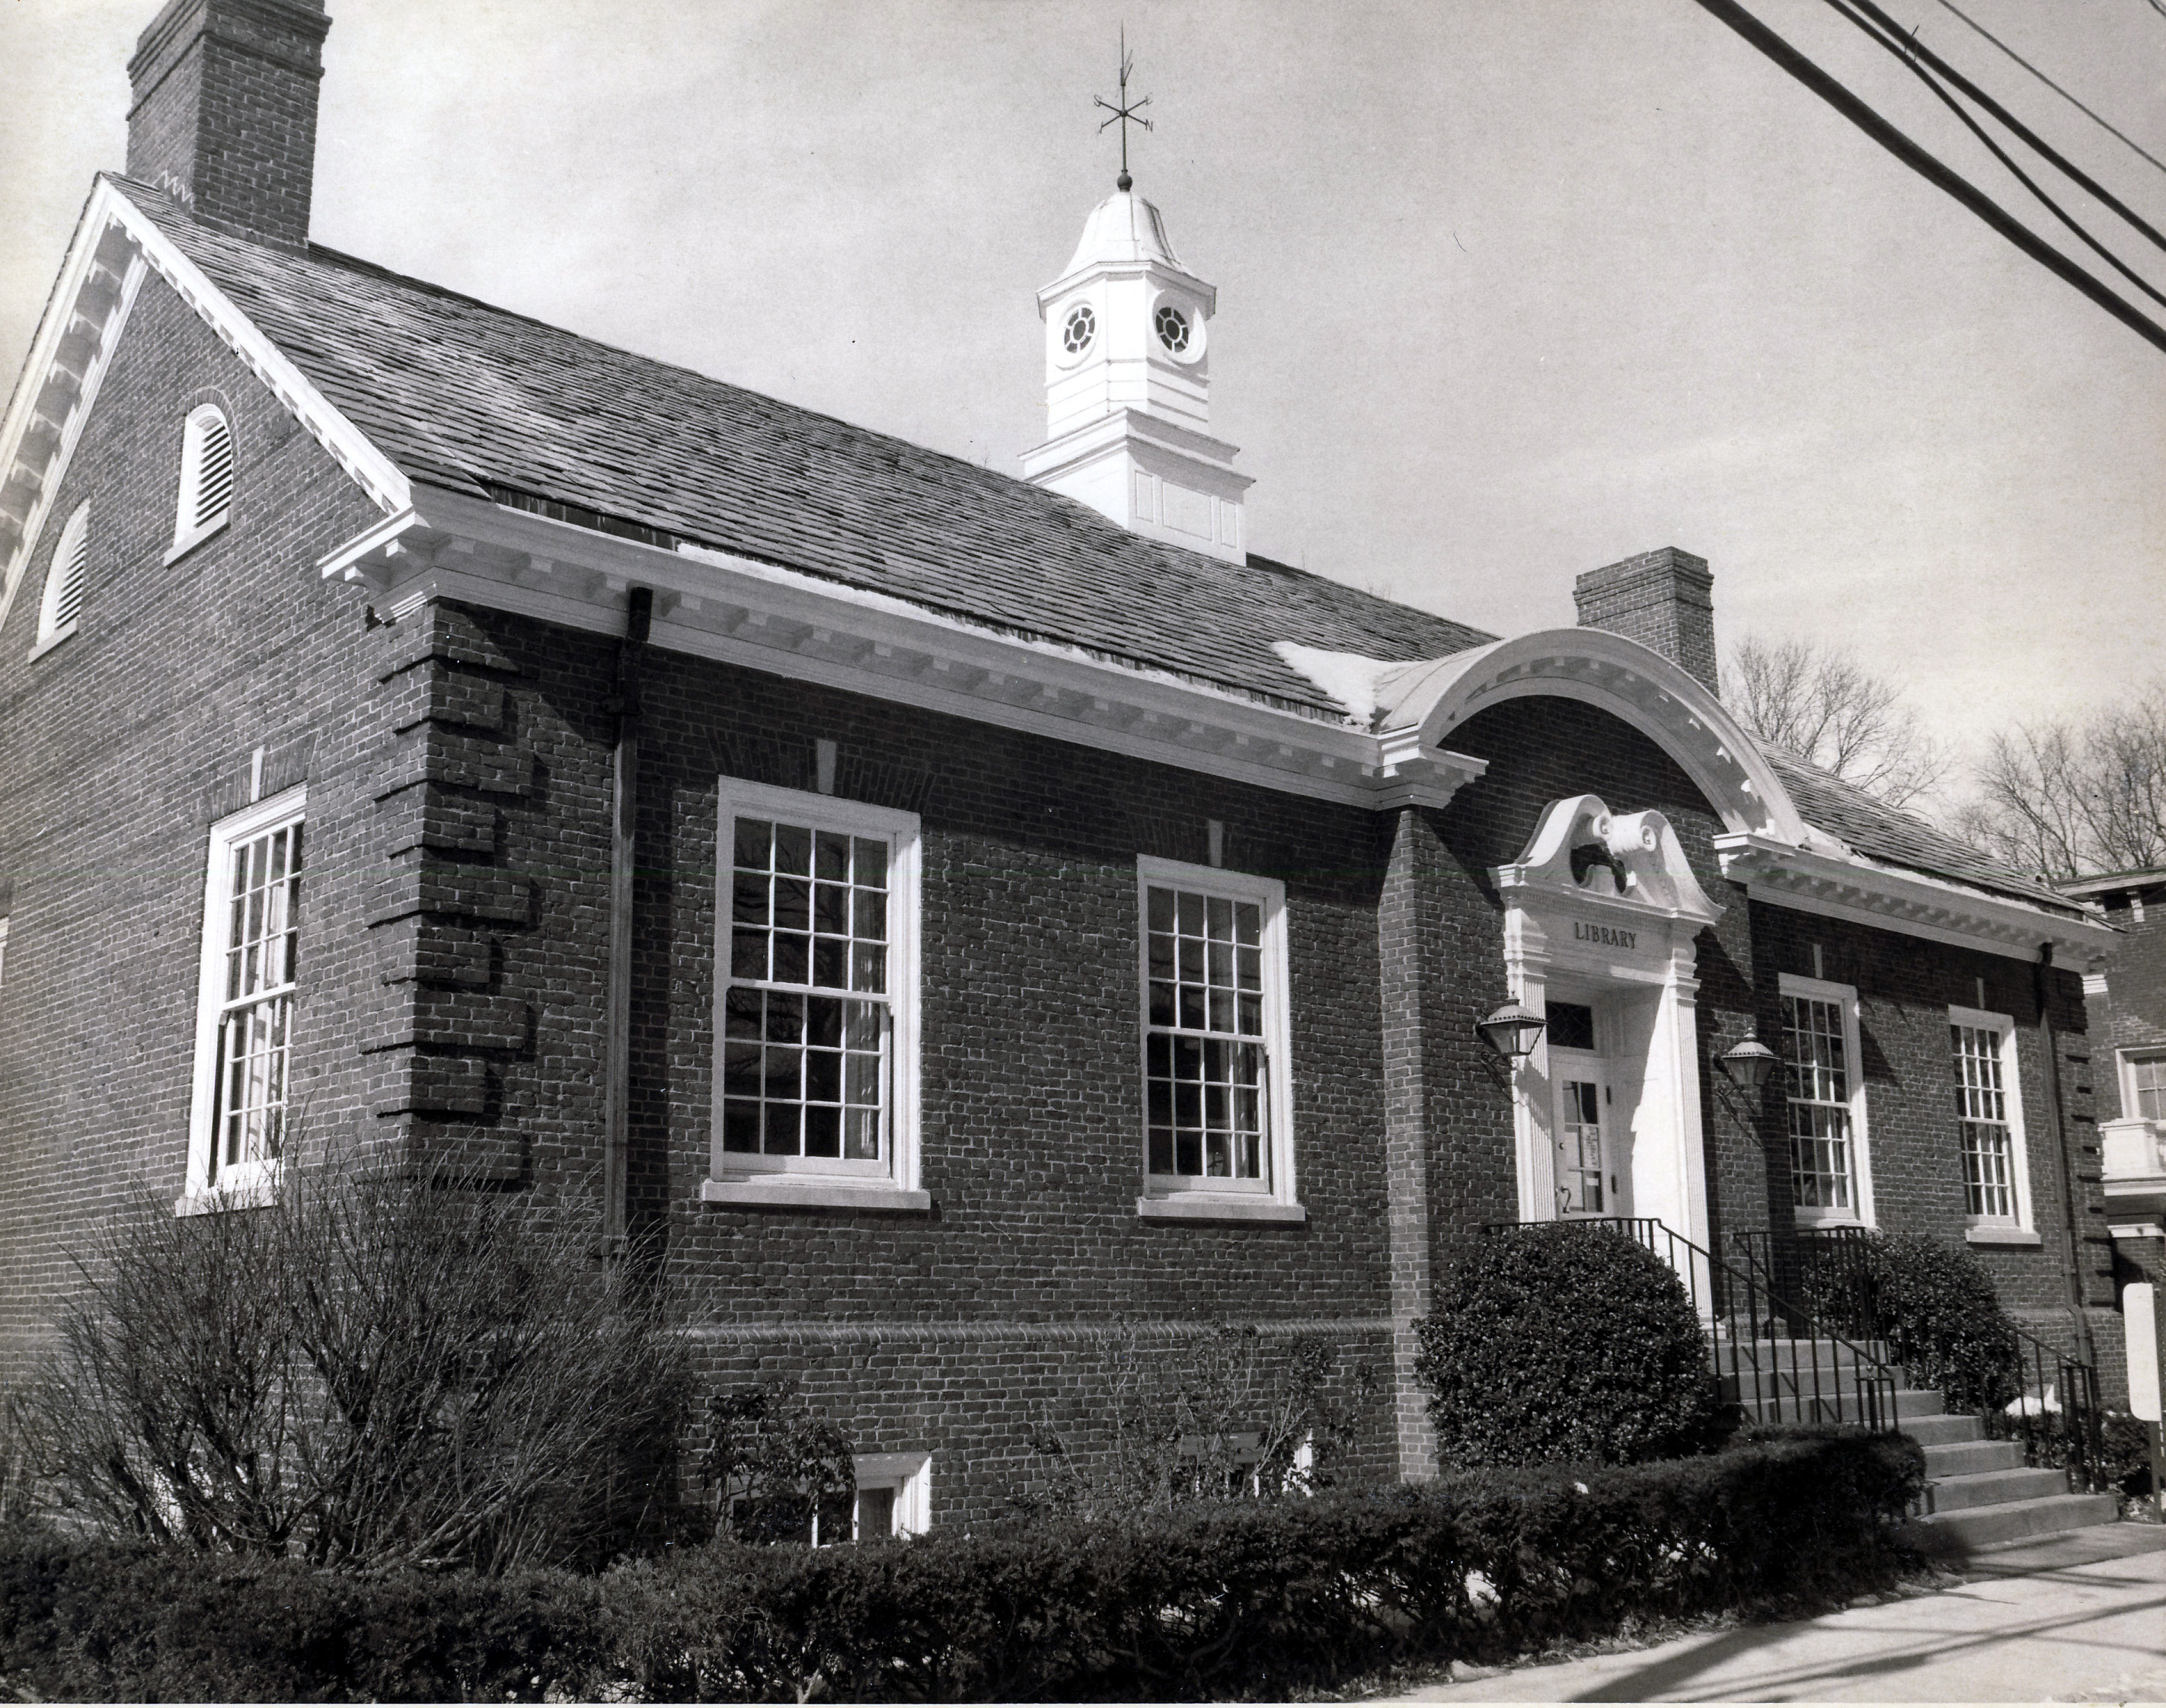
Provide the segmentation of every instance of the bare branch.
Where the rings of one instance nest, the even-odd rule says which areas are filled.
[[[1754,735],[1900,808],[1934,789],[1948,771],[1948,757],[1925,731],[1895,684],[1872,674],[1849,652],[1795,639],[1772,644],[1748,635],[1732,650],[1722,671],[1725,704]]]

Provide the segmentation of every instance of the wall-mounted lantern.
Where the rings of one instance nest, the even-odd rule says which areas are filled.
[[[1767,1083],[1778,1060],[1772,1051],[1756,1039],[1747,1038],[1717,1056],[1715,1061],[1730,1083],[1749,1097],[1757,1097]]]
[[[1545,1025],[1545,1019],[1514,999],[1494,1010],[1475,1025],[1477,1033],[1493,1052],[1516,1066],[1531,1054]]]

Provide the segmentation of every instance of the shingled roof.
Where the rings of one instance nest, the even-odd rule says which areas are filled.
[[[410,480],[472,493],[507,487],[636,521],[713,547],[1342,716],[1343,712],[1272,650],[1280,640],[1402,662],[1443,656],[1495,639],[1482,632],[1260,557],[1237,564],[1136,535],[1076,501],[938,452],[594,340],[312,245],[304,252],[252,242],[201,223],[154,187],[117,179],[135,203]]]
[[[1762,749],[1803,817],[1809,823],[1841,838],[1856,851],[1878,862],[2022,900],[2059,914],[2084,916],[2084,909],[2046,883],[2015,874],[1978,850],[1936,830],[1924,820],[1890,805],[1781,748],[1764,742]]]
[[[582,336],[312,244],[304,252],[251,241],[203,223],[154,186],[107,175],[410,481],[483,497],[510,488],[959,616],[1103,652],[1329,717],[1346,713],[1274,650],[1280,641],[1396,663],[1442,657],[1494,640],[1483,632],[1255,556],[1237,564],[1132,533],[1079,502],[926,448]],[[2072,914],[2069,899],[1778,749],[1769,756],[1803,816],[1869,858]]]

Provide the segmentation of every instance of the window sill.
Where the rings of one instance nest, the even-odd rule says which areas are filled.
[[[78,631],[78,624],[71,622],[65,627],[57,630],[36,643],[27,654],[28,660],[34,661],[73,637]]]
[[[742,1206],[792,1208],[824,1208],[924,1214],[932,1210],[929,1192],[902,1189],[890,1183],[856,1185],[837,1178],[775,1174],[748,1178],[706,1179],[700,1183],[700,1196],[704,1202]]]
[[[1980,1225],[1966,1227],[1964,1236],[1967,1242],[1974,1245],[2018,1247],[2042,1247],[2042,1237],[2034,1231],[2011,1226]]]
[[[173,1213],[177,1218],[269,1207],[277,1200],[278,1183],[277,1175],[262,1176],[231,1188],[209,1189],[183,1194],[174,1200]]]
[[[1305,1223],[1308,1219],[1305,1207],[1260,1195],[1218,1195],[1200,1192],[1188,1192],[1158,1196],[1145,1195],[1136,1199],[1138,1215],[1144,1219],[1208,1222],[1234,1222]]]
[[[221,513],[212,523],[179,538],[165,554],[161,561],[161,567],[169,567],[187,555],[199,545],[225,530],[230,522],[230,513]]]

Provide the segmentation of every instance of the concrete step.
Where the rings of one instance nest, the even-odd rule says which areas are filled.
[[[1838,1393],[1825,1389],[1817,1400],[1809,1393],[1802,1397],[1784,1394],[1737,1401],[1747,1421],[1762,1422],[1824,1421],[1868,1426],[1871,1415],[1852,1391]],[[1907,1420],[1900,1426],[1907,1429]]]
[[[1928,1477],[1937,1479],[2020,1468],[2023,1467],[2023,1451],[2019,1442],[1978,1440],[1925,1447]]]
[[[1928,1447],[1980,1441],[1984,1439],[1983,1426],[1976,1416],[1964,1414],[1942,1414],[1903,1417],[1900,1421],[1901,1431]]]
[[[1904,1419],[1941,1415],[1946,1401],[1941,1389],[1904,1388],[1899,1388],[1894,1396],[1899,1416]]]
[[[1936,1515],[2046,1498],[2069,1492],[2065,1472],[2051,1468],[2011,1468],[1931,1479],[1931,1510]]]
[[[1930,1549],[1958,1552],[2112,1522],[2116,1516],[2117,1504],[2113,1495],[2063,1494],[1940,1513],[1918,1521],[1914,1533]]]

